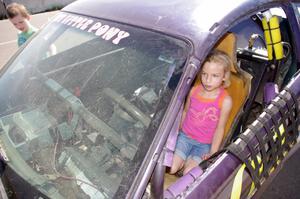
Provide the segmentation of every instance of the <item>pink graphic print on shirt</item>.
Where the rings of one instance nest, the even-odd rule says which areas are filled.
[[[203,122],[206,118],[210,119],[212,121],[217,121],[218,119],[218,117],[217,112],[218,112],[217,108],[213,107],[206,107],[208,108],[204,108],[201,112],[199,112],[193,109],[189,110],[192,112],[190,113],[194,115],[194,116],[199,122]]]

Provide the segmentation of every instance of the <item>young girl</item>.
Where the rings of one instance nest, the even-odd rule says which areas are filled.
[[[224,88],[229,86],[231,59],[227,54],[221,51],[213,50],[208,56],[200,72],[200,76],[201,84],[191,89],[186,104],[187,111],[183,112],[181,127],[177,141],[173,162],[170,173],[174,174],[183,168],[183,174],[185,174],[202,161],[218,150],[222,141],[225,127],[232,105],[232,100]]]

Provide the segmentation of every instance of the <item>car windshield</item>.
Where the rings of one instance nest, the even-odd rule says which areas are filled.
[[[2,74],[0,81],[1,94],[0,99],[0,126],[1,152],[3,157],[7,159],[7,164],[19,175],[47,197],[54,198],[112,198],[121,186],[125,179],[129,179],[126,183],[130,185],[140,166],[162,119],[183,70],[188,54],[188,45],[183,41],[158,33],[127,25],[71,14],[62,13],[57,16],[35,36],[9,65]]]

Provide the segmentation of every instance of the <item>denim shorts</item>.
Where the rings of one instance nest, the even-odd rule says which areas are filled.
[[[190,138],[184,133],[180,131],[178,136],[176,145],[175,154],[176,154],[182,158],[183,160],[187,160],[185,159],[190,158],[194,160],[199,163],[203,160],[202,159],[201,156],[210,152],[211,144],[207,144],[201,143],[191,138]]]

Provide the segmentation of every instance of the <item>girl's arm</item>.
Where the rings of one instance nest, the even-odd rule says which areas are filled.
[[[230,96],[226,96],[224,99],[221,109],[220,117],[218,122],[216,130],[213,137],[212,144],[210,152],[210,155],[218,151],[222,141],[225,129],[226,124],[232,107],[232,100]]]

